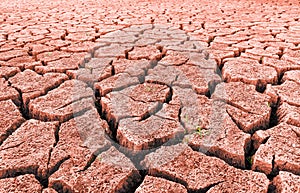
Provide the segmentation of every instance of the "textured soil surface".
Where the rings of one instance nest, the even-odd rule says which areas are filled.
[[[0,6],[0,193],[156,193],[227,193],[296,193],[300,191],[300,2],[296,0],[275,1],[267,0],[167,1],[113,0],[109,1],[81,0],[68,1],[22,0],[1,0]]]

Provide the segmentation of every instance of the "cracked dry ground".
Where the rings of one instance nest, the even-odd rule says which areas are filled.
[[[161,192],[188,193],[205,192],[214,193],[233,192],[300,193],[300,32],[299,1],[228,1],[224,0],[212,1],[127,1],[42,1],[34,0],[14,1],[2,0],[0,5],[0,192],[28,192],[32,193],[91,192],[109,193],[120,192],[144,193]]]

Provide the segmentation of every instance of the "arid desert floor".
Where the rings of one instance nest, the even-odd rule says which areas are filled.
[[[1,0],[0,8],[0,193],[205,193],[300,193],[300,2],[296,0],[193,0],[130,0],[65,0]]]

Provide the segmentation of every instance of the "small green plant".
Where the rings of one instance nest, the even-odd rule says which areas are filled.
[[[146,86],[145,86],[144,90],[147,92],[156,92],[157,90],[157,88],[156,87]]]
[[[86,69],[90,70],[94,69],[90,66],[85,66]]]
[[[102,161],[102,157],[98,156],[97,159],[101,162]]]
[[[199,136],[200,135],[201,138],[203,134],[202,127],[198,126],[196,128],[196,132]]]
[[[188,132],[185,128],[184,133],[185,134],[189,133]]]
[[[266,102],[267,106],[270,107],[271,107],[271,106],[270,102]]]
[[[197,126],[196,128],[196,132],[201,138],[205,136],[210,135],[211,130],[210,129],[208,130],[201,128],[203,127]]]
[[[187,114],[186,113],[184,116],[184,120],[187,124],[189,120],[189,118]]]
[[[150,86],[146,86],[145,89],[146,92],[150,92],[152,89]]]
[[[253,160],[251,156],[247,157],[246,158],[247,162],[252,166],[253,162]]]

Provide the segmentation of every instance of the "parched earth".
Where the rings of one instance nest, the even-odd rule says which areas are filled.
[[[243,192],[256,193],[300,193],[300,1],[295,0],[263,1],[246,0],[190,1],[126,1],[104,1],[76,0],[72,1],[2,0],[0,6],[0,192],[58,193],[203,193]]]

